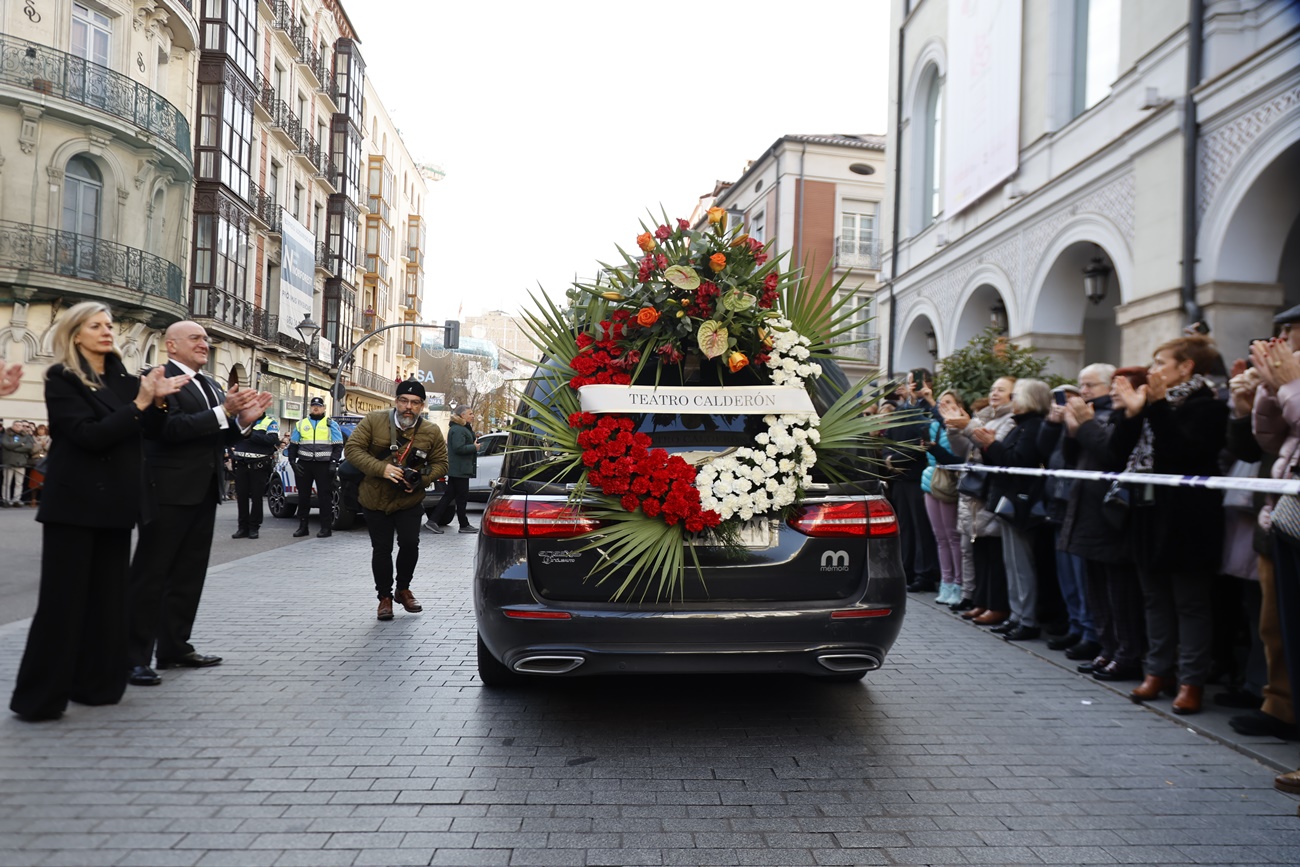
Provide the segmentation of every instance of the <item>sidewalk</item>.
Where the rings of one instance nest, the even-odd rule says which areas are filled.
[[[71,707],[62,721],[34,725],[0,718],[0,865],[327,867],[331,865],[746,865],[1034,863],[1294,863],[1300,840],[1295,799],[1272,790],[1272,776],[1296,764],[1297,745],[1224,740],[1216,730],[1217,710],[1187,719],[1132,705],[1119,691],[1074,673],[1040,643],[1011,646],[913,594],[903,634],[885,666],[860,684],[834,686],[780,678],[675,678],[553,681],[516,690],[484,690],[475,676],[471,573],[477,535],[424,533],[414,590],[425,612],[377,622],[366,533],[352,531],[260,553],[212,568],[194,635],[197,650],[226,658],[214,669],[165,671],[159,688],[131,687],[117,707]],[[11,688],[29,623],[0,625],[0,685]]]

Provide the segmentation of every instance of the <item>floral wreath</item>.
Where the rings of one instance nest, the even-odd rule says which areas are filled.
[[[621,267],[603,265],[602,279],[591,285],[576,284],[564,309],[545,299],[540,313],[524,313],[535,343],[548,356],[538,374],[552,381],[550,405],[525,396],[526,415],[515,429],[544,443],[548,457],[529,475],[578,468],[581,476],[572,497],[602,522],[587,547],[604,554],[594,572],[600,580],[624,569],[615,599],[639,585],[643,597],[657,580],[656,597],[679,595],[683,570],[686,535],[710,534],[710,543],[730,548],[746,523],[756,518],[787,516],[802,500],[829,424],[836,448],[859,446],[883,424],[863,417],[865,383],[844,393],[820,419],[816,412],[785,412],[762,416],[767,429],[754,437],[754,446],[734,449],[698,467],[653,445],[626,413],[582,411],[578,392],[591,385],[631,385],[650,364],[661,370],[694,359],[719,366],[719,375],[811,391],[823,371],[816,357],[834,358],[833,349],[856,341],[827,339],[849,331],[865,305],[829,301],[839,284],[828,289],[825,276],[814,286],[796,273],[782,273],[762,243],[736,228],[728,232],[726,210],[714,207],[699,231],[684,220],[647,227],[635,238],[640,256],[624,253]]]

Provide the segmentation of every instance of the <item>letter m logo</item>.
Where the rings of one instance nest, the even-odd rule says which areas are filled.
[[[848,567],[849,563],[849,555],[847,551],[840,550],[838,551],[826,551],[821,555],[820,564],[822,569],[835,568],[843,569]]]

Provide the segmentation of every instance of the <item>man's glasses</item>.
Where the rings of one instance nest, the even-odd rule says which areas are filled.
[[[403,397],[396,399],[396,404],[401,407],[406,408],[418,408],[425,402],[416,398],[407,398]]]

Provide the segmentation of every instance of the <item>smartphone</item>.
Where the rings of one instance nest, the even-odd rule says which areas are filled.
[[[1057,390],[1053,392],[1055,403],[1063,406],[1067,404],[1068,398],[1068,394],[1063,390]]]

